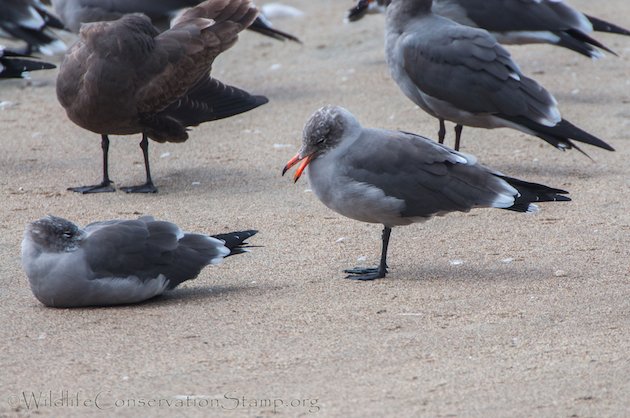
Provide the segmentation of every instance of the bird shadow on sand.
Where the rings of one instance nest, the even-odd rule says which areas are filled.
[[[192,190],[196,192],[206,192],[214,190],[229,189],[229,190],[238,189],[240,185],[253,183],[260,177],[255,170],[244,171],[236,167],[217,166],[209,167],[203,166],[170,170],[162,173],[155,177],[155,183],[159,190],[158,194],[169,195],[188,192]]]
[[[244,286],[223,286],[219,285],[203,286],[204,285],[178,288],[146,300],[136,303],[101,306],[89,306],[66,308],[65,307],[53,308],[47,307],[37,301],[33,301],[33,305],[44,311],[70,312],[82,311],[115,310],[119,311],[139,309],[145,311],[154,309],[161,310],[165,308],[188,304],[193,305],[198,302],[211,302],[211,299],[226,299],[232,297],[237,294],[249,294],[253,297],[266,295],[270,292],[274,292],[283,288],[279,286],[260,286],[251,284]]]
[[[179,304],[183,302],[193,302],[213,298],[227,297],[229,295],[242,292],[248,292],[257,288],[250,285],[241,287],[235,286],[203,286],[178,288],[146,301],[141,304],[151,304],[157,306],[161,306],[175,304]]]
[[[243,292],[248,292],[256,289],[256,286],[249,285],[241,287],[235,286],[203,286],[179,288],[175,289],[149,299],[136,303],[102,306],[90,306],[70,308],[60,308],[63,310],[68,309],[69,311],[78,310],[88,310],[114,309],[118,310],[133,309],[161,309],[169,306],[178,305],[216,298],[226,297],[232,294]],[[40,306],[45,309],[50,309],[41,305]]]
[[[538,282],[548,280],[553,278],[553,272],[544,269],[519,266],[519,261],[500,266],[494,265],[489,265],[475,266],[463,264],[458,266],[440,265],[428,265],[415,268],[411,267],[405,268],[390,269],[390,272],[385,280],[411,280],[421,282],[466,283],[474,284],[479,283],[483,285],[494,282],[508,282],[527,283]]]
[[[164,294],[143,302],[137,305],[147,306],[150,304],[158,308],[171,305],[179,305],[183,303],[188,303],[207,300],[213,298],[229,298],[232,294],[249,293],[252,297],[261,296],[281,289],[281,287],[275,286],[261,286],[253,284],[244,286],[222,286],[218,285],[212,286],[204,286],[177,288]]]

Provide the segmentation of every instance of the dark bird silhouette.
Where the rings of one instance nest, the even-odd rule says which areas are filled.
[[[188,127],[246,112],[268,102],[267,98],[250,94],[237,88],[224,84],[208,75],[214,59],[237,42],[238,33],[250,25],[258,11],[248,0],[209,0],[187,11],[177,19],[171,29],[160,34],[145,15],[126,15],[115,21],[84,24],[80,32],[80,40],[68,50],[61,65],[57,83],[57,97],[72,121],[85,129],[101,134],[103,155],[103,180],[99,185],[74,187],[68,190],[84,193],[115,191],[108,173],[109,135],[142,134],[141,146],[145,163],[146,181],[143,185],[121,188],[127,192],[149,193],[158,191],[151,178],[148,151],[148,138],[160,142],[185,142],[188,138]]]

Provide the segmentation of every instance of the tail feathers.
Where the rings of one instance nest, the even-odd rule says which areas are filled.
[[[595,59],[603,57],[602,53],[594,47],[596,47],[606,51],[616,56],[617,54],[600,42],[581,31],[573,29],[570,29],[562,32],[556,32],[556,35],[561,39],[557,44],[561,46]]]
[[[46,25],[46,26],[51,27],[56,29],[65,30],[65,27],[62,21],[57,17],[49,12],[43,7],[35,5],[36,11],[40,14]]]
[[[570,192],[560,189],[558,189],[536,183],[529,182],[506,176],[496,175],[507,182],[519,192],[519,196],[515,197],[515,201],[512,206],[504,209],[521,212],[531,212],[536,210],[534,205],[531,204],[534,202],[565,201],[571,201],[571,199],[564,195]]]
[[[255,230],[248,230],[244,231],[241,231],[215,235],[211,237],[224,241],[225,245],[231,252],[225,257],[229,256],[243,253],[248,252],[247,248],[253,248],[245,241],[256,234],[259,231]]]
[[[161,114],[180,121],[185,126],[195,126],[205,122],[225,118],[249,111],[268,102],[267,98],[263,96],[254,96],[245,91],[232,86],[226,85],[208,76],[200,82],[183,97],[166,108]]]
[[[248,28],[248,29],[261,34],[268,36],[277,40],[282,41],[288,40],[302,44],[300,39],[288,33],[278,30],[274,28],[259,15],[254,21]]]
[[[56,66],[46,62],[29,59],[27,55],[22,54],[9,50],[0,50],[0,78],[23,78],[25,72],[39,70],[56,68]]]
[[[348,10],[347,19],[351,22],[357,21],[363,18],[367,13],[369,9],[370,4],[370,0],[360,0],[353,8]]]
[[[162,256],[166,260],[178,260],[174,262],[159,263],[159,270],[152,273],[151,278],[163,273],[169,279],[168,289],[174,288],[183,282],[197,277],[201,270],[209,264],[219,264],[223,258],[233,255],[248,252],[249,245],[244,241],[257,233],[255,230],[249,230],[218,235],[211,237],[224,242],[223,246],[215,240],[209,240],[208,236],[200,234],[186,234],[179,239],[177,248],[174,253],[165,252]]]
[[[586,155],[580,148],[571,141],[571,139],[611,151],[615,151],[614,148],[602,140],[577,127],[568,121],[563,119],[554,126],[546,126],[522,116],[511,116],[500,114],[498,116],[523,127],[532,134],[542,139],[561,150],[574,148]]]
[[[43,50],[48,55],[65,50],[65,44],[52,36],[41,30],[37,30],[17,26],[8,28],[6,27],[1,27],[0,30],[4,29],[8,34],[27,43],[28,48],[25,52],[29,53],[33,50]]]
[[[593,30],[600,32],[604,32],[622,35],[630,36],[630,31],[626,29],[611,23],[592,16],[587,15],[587,17],[593,26]]]

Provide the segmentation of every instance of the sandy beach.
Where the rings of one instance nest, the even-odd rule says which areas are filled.
[[[543,45],[509,47],[520,68],[555,94],[564,117],[614,146],[616,153],[584,145],[592,161],[575,150],[560,152],[541,140],[512,130],[464,129],[462,151],[476,155],[482,163],[512,176],[568,190],[573,202],[543,204],[535,216],[490,208],[452,215],[394,230],[390,241],[388,278],[372,282],[344,281],[343,268],[378,263],[381,226],[356,222],[328,210],[310,191],[305,177],[295,184],[280,172],[299,147],[303,123],[319,107],[330,103],[347,107],[365,126],[410,131],[436,139],[438,123],[403,96],[389,76],[384,60],[383,16],[369,16],[353,25],[342,22],[351,0],[283,0],[305,12],[305,17],[274,20],[275,26],[301,37],[303,44],[278,42],[251,32],[242,33],[237,44],[218,58],[211,73],[219,80],[268,97],[270,102],[252,112],[193,128],[186,144],[150,144],[153,179],[160,192],[152,196],[117,193],[79,195],[65,188],[101,181],[100,137],[71,123],[55,97],[55,70],[32,73],[32,80],[0,81],[0,195],[0,416],[215,416],[438,417],[620,417],[630,415],[630,146],[630,38],[603,34],[594,36],[619,54],[595,62],[568,50]],[[249,241],[258,247],[210,268],[167,295],[139,305],[105,308],[47,309],[34,298],[20,264],[20,245],[25,224],[48,214],[64,217],[82,225],[98,220],[149,215],[175,222],[189,232],[220,233],[252,228],[261,231]],[[139,136],[111,137],[110,174],[118,187],[145,181]],[[585,12],[630,28],[630,5],[626,0],[570,1]],[[447,144],[453,146],[452,124],[448,124]]]

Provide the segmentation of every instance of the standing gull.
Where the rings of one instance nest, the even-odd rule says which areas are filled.
[[[369,280],[385,277],[387,270],[386,258],[391,228],[425,221],[436,215],[440,216],[455,211],[467,212],[472,208],[491,207],[523,212],[535,212],[538,208],[531,202],[569,201],[565,191],[509,177],[478,164],[473,156],[454,151],[443,145],[414,134],[378,129],[364,129],[350,112],[340,107],[327,106],[318,110],[305,125],[302,146],[298,154],[286,164],[282,174],[302,160],[294,176],[296,182],[308,165],[309,185],[319,199],[328,207],[344,216],[364,222],[383,224],[381,261],[377,268],[356,268],[345,271],[350,279]]]
[[[594,31],[630,36],[630,31],[621,27],[598,18],[584,14],[560,0],[434,0],[432,9],[434,13],[453,20],[464,25],[481,28],[491,32],[501,44],[517,44],[546,43],[563,47],[595,59],[602,57],[602,50],[615,54],[613,51],[589,35]],[[368,10],[372,10],[377,3],[381,9],[391,0],[359,0],[355,7],[348,12],[348,20],[353,21],[361,19]]]
[[[127,192],[149,193],[158,191],[151,178],[148,151],[148,138],[160,142],[185,142],[188,138],[187,127],[240,114],[268,102],[264,96],[253,96],[242,90],[223,84],[208,75],[214,59],[237,42],[238,34],[252,22],[258,12],[248,0],[209,0],[196,7],[188,10],[176,21],[171,29],[160,34],[145,15],[127,15],[116,21],[85,24],[81,29],[79,41],[69,49],[61,65],[57,83],[57,97],[71,120],[79,126],[101,135],[103,155],[103,181],[98,185],[74,187],[68,190],[85,193],[114,191],[108,172],[109,135],[142,134],[141,146],[145,163],[146,181],[143,185],[121,188]]]
[[[455,150],[459,149],[463,125],[488,129],[504,127],[509,127],[540,138],[562,150],[573,148],[580,150],[571,140],[582,142],[612,151],[612,147],[600,139],[580,129],[561,117],[555,98],[534,80],[525,76],[506,50],[487,31],[462,25],[431,12],[432,0],[393,0],[387,8],[386,27],[386,59],[391,75],[405,95],[429,114],[440,120],[439,141],[443,142],[445,135],[445,120],[455,122]]]
[[[202,0],[112,0],[106,2],[99,0],[52,0],[53,7],[60,17],[66,27],[73,32],[78,33],[82,23],[117,20],[126,14],[135,13],[142,13],[148,16],[156,27],[161,31],[168,29],[171,21],[181,9],[193,7],[199,4]],[[285,32],[273,28],[270,22],[260,14],[247,29],[266,35],[280,41],[289,40],[300,43],[298,38]]]
[[[57,307],[101,306],[136,303],[152,298],[174,288],[183,282],[195,278],[206,265],[219,263],[227,256],[246,252],[245,241],[257,232],[253,230],[210,236],[202,234],[185,233],[175,224],[145,216],[135,220],[114,220],[91,223],[82,229],[64,218],[49,216],[27,225],[22,244],[22,264],[33,292],[37,299],[46,306]]]

